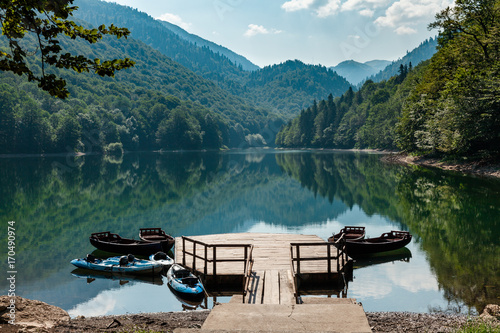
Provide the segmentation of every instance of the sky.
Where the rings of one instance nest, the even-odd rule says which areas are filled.
[[[261,67],[297,59],[309,64],[319,64],[329,67],[346,60],[362,62],[373,60],[397,60],[416,47],[427,38],[437,36],[438,30],[429,31],[427,27],[434,19],[436,13],[453,4],[453,0],[247,0],[114,0],[110,1],[135,8],[157,19],[161,19],[177,25],[191,33],[226,47],[239,54]]]

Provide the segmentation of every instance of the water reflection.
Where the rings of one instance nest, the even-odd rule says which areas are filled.
[[[278,232],[314,234],[326,239],[345,225],[364,225],[368,236],[374,237],[390,230],[409,230],[414,237],[408,248],[412,256],[375,264],[376,260],[363,263],[354,271],[354,280],[349,285],[349,297],[358,297],[368,311],[402,310],[427,312],[436,309],[481,310],[487,303],[497,303],[500,295],[500,182],[463,176],[439,171],[382,164],[378,155],[355,153],[261,151],[221,153],[213,152],[200,153],[126,154],[119,161],[96,155],[72,157],[17,158],[0,158],[0,220],[16,220],[18,295],[43,300],[81,314],[100,307],[101,314],[148,311],[175,311],[183,308],[166,287],[133,281],[118,287],[115,282],[99,278],[87,285],[86,280],[73,278],[69,261],[94,251],[87,238],[91,232],[109,230],[134,239],[140,227],[161,227],[173,236],[236,232]],[[157,298],[158,293],[169,300],[142,307],[147,297]],[[134,305],[133,293],[142,305]],[[0,287],[6,287],[6,281],[0,281]],[[0,260],[7,260],[2,251]]]

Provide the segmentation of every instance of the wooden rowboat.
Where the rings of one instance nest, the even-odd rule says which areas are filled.
[[[357,256],[400,249],[411,242],[412,236],[409,232],[403,231],[393,231],[382,234],[381,237],[352,240],[354,239],[345,239],[345,251],[350,256]]]
[[[341,229],[339,233],[335,234],[328,238],[328,242],[333,242],[337,241],[343,234],[345,240],[354,240],[363,239],[365,236],[365,227],[359,226],[345,226],[345,227]]]
[[[171,247],[168,249],[172,248],[175,243],[175,239],[160,228],[140,228],[139,234],[139,238],[144,241],[153,242],[163,241],[168,243],[167,244]],[[169,251],[167,249],[167,251],[163,251],[166,253]]]
[[[90,237],[89,236],[90,243],[98,249],[103,251],[122,254],[130,254],[147,256],[161,251],[166,253],[170,250],[173,244],[169,241],[148,241],[123,238],[117,234],[106,231],[107,232],[92,233]]]

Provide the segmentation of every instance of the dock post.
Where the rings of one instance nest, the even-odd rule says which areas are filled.
[[[186,259],[185,255],[186,257],[185,244],[185,238],[186,237],[182,236],[182,255],[183,253],[182,262],[183,266],[187,265],[186,264]]]
[[[204,275],[207,276],[207,267],[208,263],[207,258],[207,254],[208,248],[206,244],[204,244]]]
[[[330,244],[327,244],[327,256],[328,260],[327,258],[328,275],[332,274],[331,273],[331,249]],[[338,259],[337,260],[338,262]]]
[[[216,271],[216,247],[214,244],[213,249],[213,274],[215,278],[217,274]]]
[[[300,274],[300,247],[297,243],[296,247],[297,257],[297,274]]]
[[[196,244],[197,246],[196,242],[193,242],[193,262],[192,267],[193,271],[196,271]]]

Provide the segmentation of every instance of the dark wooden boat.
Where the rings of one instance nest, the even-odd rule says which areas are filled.
[[[355,226],[345,226],[345,227],[341,229],[339,233],[335,234],[328,238],[329,243],[330,242],[334,242],[339,239],[342,235],[344,235],[344,239],[348,240],[354,240],[363,239],[365,236],[365,227]]]
[[[144,241],[151,242],[165,241],[170,246],[168,250],[172,248],[175,243],[175,238],[165,233],[165,231],[160,228],[140,228],[139,234],[139,238]],[[166,253],[169,251],[163,251]]]
[[[89,239],[91,244],[98,249],[103,251],[122,254],[130,254],[148,256],[157,252],[168,252],[174,244],[168,241],[148,241],[123,238],[117,234],[106,231],[107,232],[92,233]]]
[[[383,234],[379,237],[353,240],[354,239],[346,239],[345,241],[346,253],[350,256],[356,256],[389,251],[400,249],[410,243],[412,236],[409,232],[403,231],[392,231]]]

